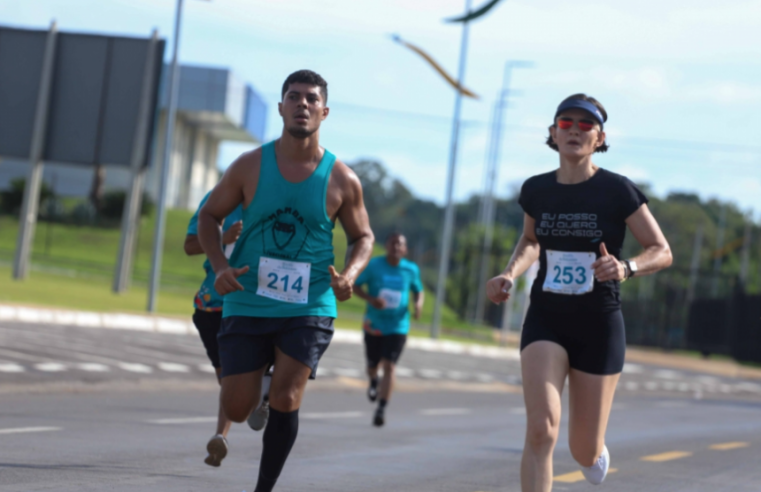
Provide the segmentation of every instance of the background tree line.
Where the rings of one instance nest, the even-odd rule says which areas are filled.
[[[740,288],[749,293],[761,293],[761,226],[734,204],[713,199],[703,200],[696,194],[673,192],[664,197],[657,197],[647,184],[638,184],[650,200],[649,205],[670,243],[675,258],[672,268],[657,275],[625,283],[622,287],[623,299],[657,300],[657,309],[676,319],[661,321],[665,325],[684,325],[684,306],[691,294],[693,298],[730,296],[734,289]],[[408,237],[411,259],[420,265],[424,282],[431,288],[435,287],[444,210],[434,202],[416,197],[404,183],[390,175],[381,163],[371,160],[361,160],[351,165],[363,184],[366,205],[374,232],[381,243],[391,231],[400,231]],[[465,320],[473,316],[478,288],[478,272],[484,231],[478,220],[481,197],[476,195],[456,205],[455,241],[446,292],[446,302]],[[517,202],[517,193],[509,197],[496,200],[495,238],[489,259],[489,272],[496,275],[508,261],[523,225],[523,212]],[[641,247],[628,233],[623,252],[626,257],[635,256]],[[501,309],[488,305],[486,318],[495,324],[500,318]],[[697,270],[692,269],[695,251],[697,251]],[[739,281],[745,265],[745,282]],[[723,241],[718,241],[723,228]],[[751,239],[748,249],[746,236]]]

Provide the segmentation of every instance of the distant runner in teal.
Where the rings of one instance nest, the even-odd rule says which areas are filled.
[[[383,426],[385,422],[385,409],[392,392],[395,376],[395,366],[402,352],[410,326],[410,296],[414,299],[414,318],[418,319],[424,303],[424,293],[418,266],[405,258],[408,252],[406,237],[400,233],[392,233],[386,240],[386,255],[372,259],[355,283],[354,290],[357,296],[367,301],[367,306],[364,322],[364,335],[367,363],[367,371],[370,381],[367,395],[372,403],[380,396],[373,420],[374,426]],[[383,377],[378,396],[378,369],[381,364],[383,368]]]
[[[217,337],[222,321],[223,298],[214,289],[215,276],[208,258],[203,265],[206,276],[194,299],[195,311],[192,318],[201,338],[209,358],[219,379],[221,372]],[[226,438],[230,428],[231,422],[219,406],[216,433],[207,444],[207,456],[204,463],[217,468],[228,453],[228,446]],[[235,210],[226,217],[223,223],[222,243],[225,249],[225,255],[229,257],[242,230],[242,207],[238,206]],[[185,253],[190,256],[204,253],[198,238],[198,212],[206,202],[211,192],[202,199],[197,210],[190,220],[184,245]]]
[[[275,363],[269,395],[269,417],[264,434],[258,481],[254,492],[269,492],[273,490],[297,436],[301,402],[308,379],[315,376],[318,363],[332,339],[337,300],[346,302],[352,295],[352,285],[370,260],[374,238],[364,204],[361,184],[355,172],[319,144],[319,128],[329,114],[327,82],[315,72],[303,69],[288,76],[283,85],[278,109],[284,124],[280,138],[240,157],[230,166],[199,214],[199,238],[216,274],[215,289],[224,299],[222,327],[218,339],[222,369],[222,406],[227,417],[236,422],[246,421],[259,400],[263,374],[269,365]],[[229,262],[222,251],[220,225],[225,217],[242,204],[244,227]],[[334,268],[333,231],[336,221],[340,221],[349,243],[345,266],[340,273]]]

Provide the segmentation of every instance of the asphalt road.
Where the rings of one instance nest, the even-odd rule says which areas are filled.
[[[218,470],[203,464],[206,440],[213,434],[216,405],[216,385],[206,366],[200,342],[192,336],[5,323],[0,324],[0,492],[53,491],[252,491],[257,473],[262,437],[244,425],[235,425],[230,434],[231,453]],[[279,484],[277,491],[391,491],[482,492],[517,491],[525,419],[521,396],[516,390],[520,379],[517,361],[409,350],[403,354],[400,390],[389,405],[386,428],[371,427],[372,406],[364,399],[361,346],[338,342],[325,354],[319,379],[310,385],[302,411],[299,437]],[[565,421],[555,456],[556,490],[665,491],[761,491],[761,392],[754,382],[630,364],[621,381],[607,437],[614,471],[602,487],[593,487],[582,480],[567,448]]]

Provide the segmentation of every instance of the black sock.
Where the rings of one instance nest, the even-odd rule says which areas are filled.
[[[263,436],[263,445],[257,486],[254,492],[271,492],[280,474],[297,436],[298,430],[298,410],[291,412],[280,412],[270,407],[269,420]]]
[[[387,400],[381,399],[379,401],[378,408],[381,409],[385,409],[385,408],[387,404]]]
[[[370,379],[370,386],[372,389],[376,389],[379,381],[377,377]]]

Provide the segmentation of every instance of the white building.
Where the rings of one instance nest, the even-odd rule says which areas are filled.
[[[195,209],[202,198],[218,181],[220,174],[217,164],[220,143],[224,141],[248,142],[254,145],[261,144],[264,138],[266,115],[266,105],[257,92],[227,69],[191,66],[180,66],[180,75],[177,118],[174,136],[174,148],[169,175],[167,205],[172,208]],[[45,162],[43,181],[61,196],[88,196],[92,186],[95,170],[91,167]],[[159,113],[153,133],[152,157],[147,179],[146,191],[155,203],[158,196],[158,170],[163,158],[163,146],[166,127],[167,86],[168,75],[165,67],[162,82]],[[26,177],[29,162],[8,159],[0,161],[0,190],[7,189],[11,180]],[[105,176],[104,189],[127,189],[129,171],[122,166],[110,166],[104,162]]]

